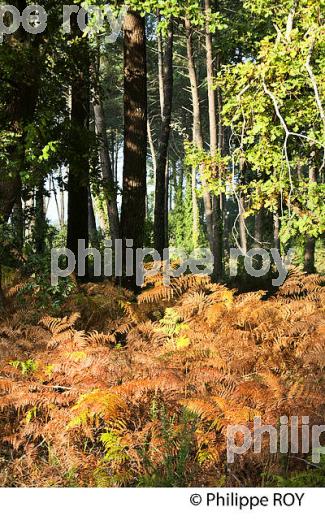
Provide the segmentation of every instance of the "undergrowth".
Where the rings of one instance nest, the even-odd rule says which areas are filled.
[[[56,306],[50,316],[44,316],[44,309],[35,303],[38,297],[21,284],[7,291],[8,305],[0,320],[0,485],[5,486],[242,486],[277,485],[322,485],[325,481],[324,462],[314,466],[305,455],[270,455],[265,437],[261,455],[251,451],[228,464],[226,458],[226,428],[232,424],[242,424],[252,427],[254,417],[260,416],[263,423],[278,426],[280,416],[310,416],[310,424],[324,424],[325,359],[324,318],[325,291],[320,276],[306,276],[295,269],[275,296],[267,297],[262,291],[238,295],[224,286],[211,283],[209,277],[188,275],[174,280],[170,287],[164,287],[161,275],[147,280],[143,292],[137,297],[109,282],[88,285],[70,292],[60,307]]]

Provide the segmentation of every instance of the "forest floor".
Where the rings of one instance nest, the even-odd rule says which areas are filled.
[[[24,292],[21,285],[6,291],[7,307],[0,317],[0,486],[210,486],[325,485],[324,464],[311,466],[305,455],[270,455],[266,437],[261,454],[256,454],[251,450],[237,458],[233,464],[227,462],[226,430],[229,425],[242,424],[252,428],[254,417],[261,417],[262,423],[277,426],[281,416],[309,416],[311,424],[325,424],[325,344],[325,293],[324,280],[316,275],[308,276],[294,270],[275,295],[269,297],[262,291],[240,294],[221,285],[214,284],[206,277],[184,276],[174,281],[170,287],[164,287],[159,276],[152,280],[138,297],[110,283],[88,284],[73,292],[60,309],[44,309],[38,303],[38,295]]]

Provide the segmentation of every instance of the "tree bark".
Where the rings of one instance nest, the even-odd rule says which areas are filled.
[[[43,256],[45,249],[46,224],[46,220],[44,204],[44,183],[43,178],[36,189],[35,204],[34,236],[35,248],[36,253]]]
[[[89,239],[91,246],[98,249],[99,245],[97,233],[96,218],[94,210],[93,201],[90,187],[89,185],[88,192],[88,225]]]
[[[316,242],[316,238],[309,236],[306,240],[305,244],[304,253],[304,271],[308,274],[312,274],[316,272],[315,262]],[[310,167],[309,172],[309,183],[317,183],[317,175],[315,167]]]
[[[157,165],[156,153],[154,145],[153,137],[152,135],[150,122],[148,116],[147,125],[147,129],[148,139],[150,150],[152,161],[153,170],[154,174],[156,173]]]
[[[164,200],[165,198],[164,217],[164,230],[165,244],[165,248],[169,248],[169,201],[171,189],[170,182],[169,157],[167,153],[165,172],[165,195]]]
[[[147,77],[145,20],[136,12],[131,10],[127,13],[124,23],[124,157],[123,180],[123,194],[121,216],[121,234],[124,244],[127,239],[132,239],[134,249],[143,247],[144,241],[144,232],[146,208],[146,165],[147,143]],[[131,276],[124,276],[124,285],[135,289],[135,274]]]
[[[159,31],[157,35],[157,40],[158,62],[158,75],[159,93],[160,105],[161,119],[163,119],[165,94],[164,91],[164,59],[162,33]],[[158,9],[157,17],[158,25],[161,21],[161,17],[160,12]]]
[[[212,157],[216,156],[218,145],[221,147],[221,143],[218,143],[218,136],[216,93],[213,85],[214,79],[213,54],[213,48],[212,35],[209,26],[209,20],[211,12],[210,4],[210,0],[205,0],[204,3],[206,22],[205,36],[206,44],[206,58],[207,72],[208,94],[209,127],[210,139],[210,152]],[[213,245],[215,254],[214,265],[214,276],[217,281],[222,280],[223,274],[223,227],[222,194],[218,197],[214,197],[213,212]],[[221,111],[219,111],[219,120],[221,123]],[[217,175],[217,168],[215,165],[215,175]]]
[[[263,247],[263,208],[262,208],[255,214],[254,221],[254,238],[253,242],[252,247],[256,248],[260,248]],[[255,258],[256,269],[261,269],[262,267],[262,260],[259,256],[256,260]]]
[[[20,178],[17,172],[15,172],[12,178],[4,179],[0,179],[0,222],[7,222],[11,214],[16,201],[21,190],[21,183]]]
[[[52,182],[52,189],[54,197],[57,213],[58,221],[61,229],[63,229],[65,222],[65,204],[64,191],[61,168],[60,167],[58,178],[58,192],[55,185],[54,177],[50,177],[50,185]]]
[[[109,221],[111,239],[114,247],[114,242],[120,237],[119,224],[119,218],[117,202],[117,192],[110,157],[107,137],[105,117],[103,105],[99,91],[93,102],[93,106],[95,118],[96,131],[99,141],[99,153],[102,173],[104,186],[104,191],[107,208],[107,212]]]
[[[196,169],[193,165],[192,170],[191,178],[192,206],[192,236],[193,248],[195,249],[199,247],[200,226],[199,219],[199,210],[196,191],[197,185],[197,181],[196,177],[197,173]]]
[[[210,149],[212,156],[217,152],[218,144],[217,119],[216,114],[216,92],[213,86],[214,78],[213,55],[213,50],[212,35],[209,28],[209,20],[211,11],[210,6],[210,0],[204,0],[206,23],[205,35],[206,47],[206,56],[207,78],[208,96],[209,118],[210,142]]]
[[[169,24],[168,37],[164,57],[163,72],[163,83],[164,87],[163,104],[163,112],[160,131],[156,173],[155,198],[154,227],[154,242],[155,248],[162,256],[164,248],[168,246],[168,235],[166,222],[168,211],[166,202],[168,199],[168,153],[173,97],[173,21],[171,20]]]
[[[13,208],[12,217],[12,222],[14,227],[17,246],[18,251],[21,253],[23,248],[24,242],[24,217],[23,213],[22,200],[20,196],[19,196]]]
[[[192,29],[190,21],[186,18],[185,21],[185,27],[187,39],[187,55],[189,76],[191,88],[193,115],[193,142],[199,150],[204,150],[200,104],[199,89],[195,63],[193,49],[193,40]],[[215,260],[216,260],[217,256],[216,244],[214,238],[213,210],[211,197],[204,176],[204,167],[202,164],[199,169],[203,188],[203,195],[204,209],[207,227],[207,232],[210,248]]]
[[[261,209],[256,213],[255,218],[255,224],[254,235],[256,246],[256,247],[260,247],[263,240],[263,210]]]
[[[281,252],[280,231],[281,227],[279,210],[274,215],[274,246],[281,254]]]
[[[68,215],[67,238],[67,246],[74,254],[78,261],[78,240],[84,240],[86,249],[89,242],[88,225],[88,196],[89,174],[89,54],[88,43],[86,39],[82,38],[82,33],[77,25],[75,16],[72,17],[72,33],[74,38],[79,38],[79,40],[73,47],[72,57],[76,68],[76,74],[72,81],[71,92],[71,138],[70,142],[71,152],[69,164],[68,189]],[[86,257],[85,275],[78,275],[79,281],[86,281],[88,277],[88,263]]]
[[[244,198],[241,193],[239,196],[239,228],[240,240],[240,244],[242,251],[242,253],[246,255],[248,250],[247,235],[246,228],[246,224],[244,216],[245,211],[244,202]]]

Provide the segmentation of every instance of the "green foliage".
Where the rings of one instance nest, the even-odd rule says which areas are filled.
[[[170,245],[173,247],[180,247],[189,253],[193,251],[198,245],[203,245],[206,243],[203,231],[203,227],[198,222],[199,232],[199,237],[197,237],[196,242],[193,236],[193,204],[191,180],[188,173],[186,181],[185,193],[183,193],[183,186],[176,186],[175,203],[174,209],[169,213],[169,223]]]
[[[276,475],[269,475],[267,478],[267,485],[273,486],[297,488],[302,487],[306,488],[313,487],[325,487],[325,456],[321,454],[321,459],[319,464],[315,464],[311,462],[306,461],[307,468],[306,470],[296,471],[286,476]]]
[[[21,371],[22,375],[28,375],[32,373],[37,370],[38,365],[37,361],[32,360],[32,359],[25,360],[27,361],[15,360],[8,363],[15,368],[19,369]]]
[[[102,442],[105,452],[103,461],[108,462],[112,462],[122,464],[129,460],[129,457],[127,451],[127,444],[123,441],[120,434],[124,432],[126,428],[125,424],[116,422],[113,428],[109,429],[100,436],[100,441]]]
[[[54,311],[59,309],[64,302],[71,294],[75,289],[75,282],[69,277],[60,279],[57,286],[52,285],[51,280],[51,264],[49,252],[44,253],[44,255],[40,255],[30,250],[21,271],[24,276],[28,276],[28,281],[22,286],[17,295],[22,304],[26,296],[35,295],[37,298],[37,305],[41,308],[46,308],[50,305]]]
[[[185,142],[184,146],[185,150],[185,164],[198,169],[201,165],[203,168],[203,174],[206,181],[208,183],[213,187],[213,191],[216,195],[220,195],[222,193],[226,193],[227,189],[227,183],[229,180],[229,172],[227,171],[227,167],[229,160],[229,156],[222,156],[222,152],[219,148],[214,156],[208,152],[195,146],[192,142]],[[197,191],[202,198],[202,189]]]
[[[245,193],[248,207],[246,216],[254,214],[263,207],[273,212],[282,211],[282,241],[286,242],[291,238],[303,234],[318,237],[325,230],[324,213],[324,187],[319,176],[319,184],[308,182],[308,174],[313,168],[319,175],[323,169],[323,157],[325,142],[325,129],[319,102],[325,87],[322,69],[324,62],[324,36],[319,19],[319,4],[313,0],[300,2],[295,11],[289,12],[295,2],[282,1],[279,6],[266,0],[259,2],[246,2],[246,6],[266,17],[271,16],[276,26],[276,33],[261,40],[257,59],[225,67],[219,76],[218,85],[224,90],[224,121],[232,130],[229,170],[232,174],[231,188]]]
[[[167,308],[164,316],[160,321],[161,329],[166,335],[171,336],[177,336],[185,326],[182,322],[183,320],[173,308]]]
[[[142,455],[144,459],[145,471],[139,478],[137,482],[137,487],[181,487],[186,485],[187,474],[190,470],[193,476],[196,469],[192,462],[189,467],[191,454],[195,449],[195,440],[194,436],[195,428],[195,418],[184,409],[180,417],[172,416],[168,415],[163,403],[157,402],[151,417],[159,421],[162,441],[161,449],[163,457],[159,464],[146,455],[146,446],[144,446]]]

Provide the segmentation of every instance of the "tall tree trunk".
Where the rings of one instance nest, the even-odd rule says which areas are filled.
[[[146,208],[146,164],[147,142],[147,78],[145,20],[138,12],[128,11],[124,21],[124,157],[123,180],[123,194],[121,216],[121,234],[125,245],[125,239],[132,239],[134,248],[142,248],[144,243],[144,232]],[[131,288],[135,288],[135,275],[128,277],[124,276],[124,283]]]
[[[119,153],[120,145],[119,147],[118,136],[118,130],[117,128],[115,132],[116,140],[115,138],[116,144],[115,160],[114,171],[114,180],[116,186],[117,184],[118,164]]]
[[[213,55],[213,50],[212,35],[210,31],[209,24],[210,17],[211,13],[210,4],[210,0],[204,0],[205,13],[206,21],[205,38],[206,44],[206,57],[207,77],[208,97],[209,119],[210,141],[210,150],[212,155],[216,155],[218,144],[217,125],[216,106],[216,94],[215,90],[213,86],[214,78]]]
[[[99,144],[99,156],[101,167],[103,183],[103,189],[105,198],[111,238],[113,242],[113,248],[114,250],[116,240],[120,238],[120,226],[117,199],[117,183],[115,179],[116,175],[115,168],[115,137],[113,133],[111,142],[112,160],[110,155],[109,144],[107,133],[105,113],[100,82],[101,50],[98,46],[97,53],[97,58],[94,66],[90,67],[93,73],[94,93],[92,102],[95,122],[95,129]]]
[[[68,189],[68,215],[67,238],[67,246],[74,254],[78,260],[78,240],[84,240],[86,249],[89,242],[88,225],[88,196],[89,174],[89,52],[87,39],[82,38],[82,33],[77,25],[75,16],[72,17],[72,31],[73,37],[79,39],[77,43],[73,46],[72,56],[76,70],[75,76],[73,79],[71,89],[71,152],[69,164]],[[88,263],[86,257],[85,275],[78,276],[80,281],[86,281],[88,276]]]
[[[164,61],[163,44],[163,40],[161,31],[159,31],[157,35],[157,41],[158,63],[158,77],[159,93],[160,107],[161,119],[163,119],[165,94],[164,91]],[[158,8],[157,17],[158,25],[161,21],[161,16]]]
[[[155,149],[154,144],[149,117],[148,116],[147,125],[148,142],[149,144],[152,161],[153,170],[154,174],[156,173],[157,165],[156,153]]]
[[[218,142],[218,137],[216,93],[214,87],[213,45],[212,36],[209,25],[210,15],[211,15],[210,0],[204,0],[204,4],[206,21],[206,28],[205,32],[206,48],[207,79],[208,87],[209,126],[210,136],[210,152],[212,156],[216,156],[218,145],[222,145]],[[213,245],[215,254],[214,263],[214,278],[219,281],[223,278],[223,225],[222,194],[218,197],[214,197],[213,212]],[[219,113],[219,120],[221,124],[221,110]],[[217,167],[215,166],[214,171],[217,176]]]
[[[115,170],[115,151],[116,147],[115,140],[115,134],[114,129],[111,133],[110,137],[111,137],[109,145],[109,153],[111,161],[111,166],[113,181],[115,182],[116,173]]]
[[[167,246],[168,241],[166,221],[167,217],[166,213],[166,198],[168,201],[168,149],[169,143],[172,108],[173,96],[173,20],[171,19],[169,24],[168,37],[164,56],[163,73],[164,94],[163,97],[163,112],[159,140],[159,144],[157,158],[155,197],[154,228],[154,242],[155,248],[162,256],[163,251]]]
[[[95,118],[96,133],[99,139],[99,153],[102,173],[104,186],[104,193],[107,207],[107,211],[109,222],[111,238],[114,246],[114,242],[120,237],[119,224],[119,218],[117,202],[117,193],[112,166],[109,153],[104,110],[100,92],[98,92],[93,102],[93,106]]]
[[[165,247],[168,248],[169,246],[169,208],[170,208],[169,204],[170,192],[171,194],[170,178],[169,159],[168,154],[166,159],[165,176],[165,198],[164,219],[164,227]]]
[[[63,185],[62,174],[61,168],[60,167],[58,178],[58,190],[57,190],[53,176],[50,179],[50,185],[52,182],[52,190],[54,197],[57,213],[58,221],[61,229],[63,229],[65,222],[65,199],[64,194],[65,194]]]
[[[187,40],[187,55],[189,76],[191,89],[193,112],[193,141],[197,148],[201,150],[204,150],[200,104],[199,89],[195,63],[193,49],[193,41],[192,28],[189,20],[185,18],[185,25]],[[208,239],[211,251],[215,260],[217,256],[216,246],[214,238],[213,210],[211,197],[204,176],[204,166],[202,165],[199,167],[203,189],[203,195],[204,209],[207,227],[207,231]],[[192,173],[192,180],[194,177]]]
[[[316,239],[317,238],[309,236],[306,240],[305,244],[304,253],[304,271],[308,274],[312,274],[316,272],[315,261]],[[317,183],[317,176],[316,169],[313,165],[309,170],[309,183]]]

